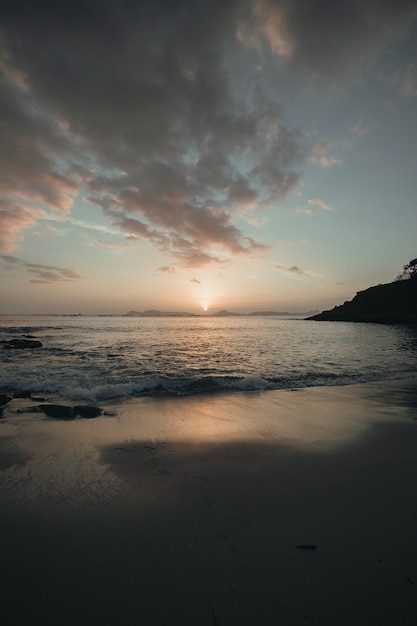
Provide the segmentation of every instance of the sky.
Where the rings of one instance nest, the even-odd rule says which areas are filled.
[[[369,286],[394,280],[408,261],[417,256],[417,3],[413,0],[163,0],[64,0],[60,2],[14,0],[0,10],[0,313],[51,313],[114,314],[151,309],[212,313],[222,309],[239,312],[266,310],[299,312],[333,308]]]

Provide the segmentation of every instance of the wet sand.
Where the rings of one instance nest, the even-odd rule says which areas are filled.
[[[3,612],[11,611],[11,624],[32,620],[63,624],[120,624],[202,626],[290,625],[309,624],[320,626],[416,624],[417,616],[417,380],[413,379],[342,387],[161,399],[142,399],[104,408],[111,414],[96,419],[61,422],[33,412],[28,398],[9,403],[0,422],[1,583]]]

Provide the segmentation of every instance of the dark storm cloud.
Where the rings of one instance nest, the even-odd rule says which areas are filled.
[[[67,212],[80,189],[107,215],[110,221],[129,237],[143,238],[187,268],[227,260],[231,255],[255,253],[262,245],[243,235],[234,222],[235,214],[259,207],[274,207],[301,182],[296,168],[310,155],[302,148],[303,134],[287,125],[280,105],[267,97],[257,77],[258,64],[268,45],[279,64],[269,66],[268,80],[279,81],[285,63],[328,79],[350,72],[366,58],[369,63],[387,42],[402,39],[415,14],[414,3],[379,1],[339,3],[321,0],[232,0],[132,1],[99,0],[60,3],[15,1],[2,10],[0,29],[0,112],[3,123],[0,156],[1,177],[0,188],[4,203],[14,203],[16,214],[2,213],[7,233],[0,242],[8,251],[22,229],[33,223],[41,209]]]

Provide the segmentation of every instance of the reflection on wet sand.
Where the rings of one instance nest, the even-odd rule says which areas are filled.
[[[16,589],[24,600],[11,608],[18,624],[34,615],[63,624],[117,623],[202,625],[305,624],[329,625],[416,623],[417,547],[415,541],[417,506],[415,491],[417,428],[412,382],[393,383],[342,388],[132,402],[119,408],[117,417],[64,423],[8,412],[0,432],[8,438],[0,449],[1,473],[2,530],[0,540],[5,610]]]

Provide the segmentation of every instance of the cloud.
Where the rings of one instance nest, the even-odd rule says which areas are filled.
[[[195,278],[191,278],[193,279],[189,279],[191,280],[189,281],[197,284],[201,284],[200,281]]]
[[[31,278],[29,282],[37,284],[48,284],[60,282],[64,282],[83,279],[84,277],[74,270],[41,264],[30,263],[17,257],[9,255],[1,255],[0,257],[5,264],[6,264],[5,269],[27,273],[36,278]]]
[[[366,123],[361,119],[360,119],[349,129],[349,133],[355,137],[359,138],[368,134],[375,124],[373,123]]]
[[[297,266],[293,266],[289,267],[281,265],[276,265],[275,268],[292,274],[303,274],[304,272],[302,269]]]
[[[330,212],[334,210],[330,205],[326,204],[323,200],[319,198],[309,199],[307,201],[310,207],[304,206],[296,208],[296,214],[317,215],[317,207],[325,211]]]
[[[298,168],[304,157],[300,145],[301,135],[284,121],[281,107],[265,95],[260,97],[258,82],[248,83],[242,72],[241,55],[248,52],[237,33],[242,23],[253,29],[256,22],[253,0],[205,1],[199,3],[189,0],[132,3],[94,0],[88,4],[75,1],[58,12],[47,3],[18,2],[19,8],[10,6],[0,25],[0,55],[3,81],[0,113],[8,130],[0,163],[6,166],[0,193],[68,213],[77,194],[84,188],[114,226],[124,233],[149,240],[152,244],[183,265],[215,263],[239,254],[250,255],[262,244],[248,240],[232,220],[239,210],[274,207],[300,183]]]
[[[20,0],[3,11],[0,27],[0,113],[3,135],[0,150],[0,198],[17,206],[15,219],[5,217],[9,230],[2,235],[2,243],[10,251],[27,227],[34,224],[43,210],[69,216],[75,198],[84,193],[102,212],[110,225],[131,239],[145,239],[174,263],[187,267],[226,262],[236,255],[254,255],[263,243],[250,239],[236,226],[235,217],[249,211],[273,209],[301,183],[299,168],[307,159],[326,169],[339,163],[326,141],[308,150],[303,133],[289,124],[276,94],[285,72],[300,73],[324,84],[338,84],[368,67],[391,45],[402,41],[417,15],[415,1],[365,0],[337,3],[326,0],[200,0],[154,0],[96,0],[61,3],[59,9],[47,1]]]
[[[348,2],[334,2],[327,0],[316,0],[308,2],[304,0],[258,0],[257,5],[261,24],[260,29],[273,52],[282,56],[293,71],[300,71],[322,85],[339,85],[347,80],[355,79],[374,64],[380,55],[389,50],[393,45],[406,39],[412,26],[417,20],[417,6],[414,0],[404,0],[400,3],[389,0],[352,0]]]
[[[261,227],[268,222],[268,218],[265,216],[261,217],[258,217],[250,218],[247,220],[249,224],[255,227],[259,228]]]
[[[309,161],[314,164],[319,165],[326,169],[341,164],[341,160],[333,156],[328,155],[328,151],[329,151],[331,147],[330,142],[324,141],[313,146],[313,147],[309,156]]]
[[[157,271],[163,273],[167,273],[171,274],[175,273],[175,268],[168,266],[162,266],[158,268]]]
[[[315,198],[317,199],[308,199],[308,202],[310,205],[317,206],[322,209],[326,211],[333,211],[333,208],[327,204],[321,199],[319,198]]]
[[[401,88],[402,94],[406,97],[417,97],[417,68],[414,63],[410,63],[407,67],[404,73],[401,83]]]
[[[32,207],[26,206],[23,204],[0,198],[0,252],[9,252],[14,250],[16,243],[24,238],[22,234],[24,230],[29,228],[36,224],[39,218],[45,214],[42,210]]]
[[[125,243],[120,243],[110,242],[99,239],[99,240],[94,241],[90,241],[90,245],[97,245],[105,248],[117,250],[122,250],[131,249],[134,245],[135,244],[131,242]]]
[[[376,124],[376,120],[369,121],[365,121],[362,119],[358,119],[348,130],[348,134],[342,143],[344,149],[349,150],[353,148],[360,140],[368,134],[375,128]]]
[[[290,266],[279,265],[275,265],[275,269],[280,271],[294,276],[302,277],[319,278],[323,277],[319,274],[310,270],[305,270],[296,265]]]
[[[35,202],[62,213],[68,212],[79,189],[79,182],[77,174],[67,163],[60,161],[72,159],[72,147],[68,138],[59,126],[56,120],[40,107],[36,100],[32,98],[32,94],[11,81],[8,74],[0,69],[0,117],[2,121],[2,140],[0,144],[0,168],[2,172],[0,187],[0,194],[11,196],[17,201]],[[0,47],[0,58],[2,52]]]

